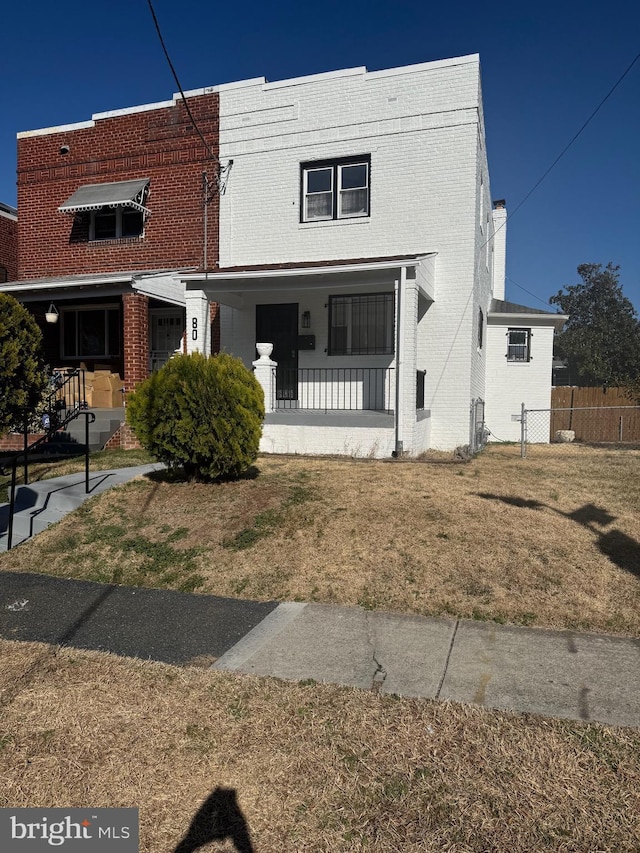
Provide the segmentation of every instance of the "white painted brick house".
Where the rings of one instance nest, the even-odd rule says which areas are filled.
[[[486,400],[486,424],[501,438],[521,402],[550,400],[552,336],[558,316],[504,305],[506,211],[502,203],[492,209],[483,120],[479,57],[474,55],[375,72],[358,68],[270,83],[261,78],[188,93],[218,92],[220,100],[220,160],[227,166],[219,213],[219,268],[185,275],[188,349],[206,351],[210,301],[221,306],[221,348],[252,364],[265,389],[267,411],[261,449],[272,452],[329,453],[382,457],[401,452],[416,455],[428,448],[451,449],[470,442],[470,413],[474,400]],[[256,361],[257,342],[273,343],[273,352]]]

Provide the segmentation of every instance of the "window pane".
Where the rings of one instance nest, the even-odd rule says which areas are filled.
[[[341,178],[340,187],[344,190],[349,189],[362,188],[367,186],[367,164],[357,164],[359,165],[345,166],[341,167]]]
[[[115,356],[120,354],[120,313],[118,309],[109,309],[107,313],[108,329],[108,343],[105,354]]]
[[[105,312],[102,308],[101,310],[78,311],[78,328],[79,350],[78,356],[99,356],[106,355],[105,326]]]
[[[115,210],[103,210],[95,212],[95,218],[94,239],[111,239],[116,237],[116,211]]]
[[[143,233],[143,216],[141,212],[132,208],[122,208],[122,237],[139,236]]]
[[[340,194],[340,216],[364,216],[368,214],[368,189],[357,189],[355,190],[342,191]]]
[[[63,327],[63,356],[68,357],[73,357],[78,356],[76,342],[76,330],[77,312],[73,311],[63,311],[62,319]]]
[[[306,191],[309,193],[330,192],[332,189],[332,168],[324,168],[322,169],[309,170],[306,172],[307,178],[307,184]]]
[[[333,193],[319,193],[318,194],[307,196],[305,204],[305,219],[332,218]]]
[[[394,297],[391,293],[360,296],[332,297],[330,303],[331,347],[330,355],[339,355],[392,354],[393,350]]]

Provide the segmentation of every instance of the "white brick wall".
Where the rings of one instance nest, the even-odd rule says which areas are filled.
[[[492,434],[489,440],[520,441],[520,423],[513,420],[511,416],[519,416],[522,402],[528,409],[548,409],[551,404],[551,389],[553,334],[553,326],[535,325],[545,321],[524,321],[505,324],[491,323],[487,330],[487,390],[485,415],[486,425]],[[509,327],[532,329],[531,360],[523,363],[509,362],[506,357],[507,349],[507,332]],[[531,437],[535,441],[549,441],[548,431],[541,428],[542,422],[538,416],[536,422],[540,434]]]
[[[436,253],[435,301],[426,306],[421,298],[417,308],[420,321],[415,346],[418,367],[427,369],[425,405],[431,412],[429,429],[413,429],[413,441],[423,441],[426,434],[434,447],[451,448],[469,441],[469,405],[472,397],[484,395],[485,353],[476,346],[478,307],[486,314],[490,297],[490,275],[487,271],[479,222],[481,177],[485,216],[491,206],[482,120],[478,56],[472,56],[370,74],[363,69],[273,84],[256,81],[220,88],[221,131],[220,156],[223,163],[234,160],[220,210],[220,267],[290,262]],[[365,219],[300,223],[300,162],[361,154],[371,156],[371,216]],[[252,306],[245,313],[222,311],[222,346],[233,340],[233,350],[248,363],[255,357]],[[271,292],[264,297],[251,295],[254,301],[300,301],[300,311],[311,310],[317,340],[326,336],[326,294],[312,294],[283,300]],[[325,357],[320,347],[315,353],[300,353],[300,367]],[[349,364],[378,364],[374,358],[349,359]]]

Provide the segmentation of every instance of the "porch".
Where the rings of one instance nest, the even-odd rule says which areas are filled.
[[[429,447],[430,413],[425,410],[425,327],[420,325],[433,299],[433,256],[351,262],[345,261],[313,265],[226,271],[186,275],[187,351],[208,351],[206,319],[211,301],[221,305],[221,348],[240,358],[253,370],[264,391],[266,412],[261,449],[268,452],[386,457],[403,453],[416,454]]]

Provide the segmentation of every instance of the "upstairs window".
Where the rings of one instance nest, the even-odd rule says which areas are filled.
[[[510,328],[507,333],[507,352],[506,357],[509,362],[529,362],[531,358],[531,329],[519,328]]]
[[[143,212],[129,207],[104,207],[99,210],[90,212],[89,233],[89,240],[96,240],[117,239],[129,237],[138,237],[143,234],[144,226]]]
[[[81,239],[95,241],[139,237],[143,235],[145,218],[151,213],[146,206],[150,182],[148,177],[126,181],[82,186],[58,208],[59,212],[74,214],[76,223],[83,225]]]
[[[484,323],[484,315],[482,310],[480,307],[478,314],[477,340],[477,346],[480,351],[483,347]]]
[[[393,332],[394,326],[394,293],[381,293],[353,296],[333,296],[329,298],[329,355],[358,355],[393,354],[394,350]]]
[[[370,155],[356,157],[327,161],[317,161],[301,165],[301,222],[310,222],[365,217],[370,215]]]

